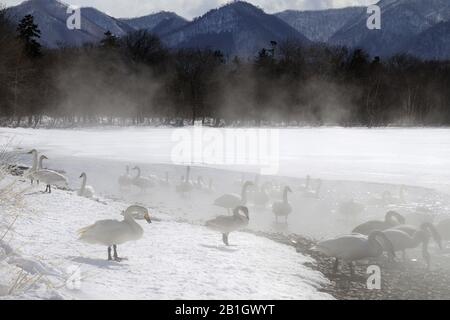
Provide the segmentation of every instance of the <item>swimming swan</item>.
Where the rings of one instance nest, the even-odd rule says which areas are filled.
[[[143,191],[144,191],[155,186],[155,184],[152,179],[145,177],[141,177],[141,171],[140,167],[137,166],[132,169],[137,171],[137,173],[136,177],[132,178],[132,184],[138,187]]]
[[[132,185],[133,178],[131,176],[129,172],[130,170],[128,164],[126,167],[126,172],[125,174],[120,176],[118,179],[119,186],[122,188],[127,187],[131,185]]]
[[[176,192],[183,194],[183,195],[192,191],[194,187],[192,183],[190,181],[190,173],[191,169],[188,165],[186,168],[186,176],[183,178],[182,179],[181,184],[176,186]]]
[[[214,205],[227,209],[228,212],[233,209],[240,206],[246,205],[247,201],[247,190],[249,187],[255,185],[252,183],[254,182],[246,181],[242,187],[241,194],[240,196],[236,194],[227,194],[223,195],[215,200]]]
[[[210,220],[206,222],[206,226],[212,230],[222,232],[222,239],[225,245],[229,247],[228,237],[231,232],[240,230],[248,226],[249,220],[249,211],[247,207],[243,206],[237,206],[233,211],[233,216],[220,216],[214,219]],[[243,214],[242,216],[241,211]]]
[[[81,229],[78,232],[79,236],[79,240],[91,244],[104,245],[108,247],[108,260],[122,261],[123,259],[118,257],[117,250],[117,246],[126,242],[139,240],[143,235],[144,231],[142,227],[134,220],[132,211],[134,206],[130,206],[123,214],[124,218],[123,221],[113,220],[101,220],[96,222],[92,225]],[[151,223],[150,217],[147,212],[144,217],[147,222]],[[114,251],[114,257],[111,256],[111,247]]]
[[[87,179],[86,173],[83,172],[80,176],[79,178],[83,178],[80,190],[78,191],[78,195],[84,197],[89,198],[93,198],[95,194],[95,191],[93,187],[88,185],[86,185]]]

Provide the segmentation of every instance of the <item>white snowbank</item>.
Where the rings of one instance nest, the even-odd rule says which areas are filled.
[[[121,263],[106,261],[107,253],[105,247],[87,245],[77,240],[76,231],[100,219],[121,219],[120,212],[126,207],[123,203],[107,201],[107,205],[102,203],[79,197],[74,193],[55,189],[51,194],[42,194],[36,187],[25,195],[25,207],[14,227],[11,238],[6,239],[13,248],[20,248],[21,256],[10,261],[31,273],[36,272],[54,279],[68,278],[78,267],[81,273],[81,289],[71,290],[65,286],[58,289],[61,297],[97,299],[328,299],[333,297],[317,291],[327,280],[321,274],[305,266],[311,259],[295,252],[294,248],[246,233],[234,233],[230,235],[231,247],[225,247],[221,242],[221,236],[203,227],[177,222],[168,215],[153,210],[152,215],[160,220],[149,225],[141,223],[145,230],[144,239],[118,247],[119,255],[129,259]],[[40,292],[35,292],[35,298],[50,297]]]

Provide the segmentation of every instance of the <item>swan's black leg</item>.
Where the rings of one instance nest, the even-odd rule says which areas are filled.
[[[333,269],[333,273],[336,274],[338,271],[339,263],[339,259],[337,258],[336,257]]]
[[[111,248],[112,247],[108,246],[108,261],[112,261],[113,260],[111,254]]]
[[[49,191],[50,194],[51,192],[51,185],[48,185]]]
[[[48,185],[46,185],[45,193],[49,192],[48,191]]]
[[[222,236],[223,243],[227,246],[229,246],[228,237],[229,234],[227,233],[223,233]]]
[[[124,259],[118,257],[117,250],[117,245],[113,245],[114,255],[114,260],[118,262],[120,262]]]

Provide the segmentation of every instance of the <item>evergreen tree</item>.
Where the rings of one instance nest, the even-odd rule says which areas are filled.
[[[108,30],[108,31],[104,33],[104,37],[105,36],[101,41],[101,46],[105,48],[112,48],[117,47],[119,46],[118,39],[117,37]]]
[[[38,25],[34,23],[34,17],[31,15],[26,15],[20,22],[17,28],[18,36],[24,43],[26,53],[29,57],[34,58],[41,56],[41,44],[36,40],[40,38],[41,32],[38,27]]]

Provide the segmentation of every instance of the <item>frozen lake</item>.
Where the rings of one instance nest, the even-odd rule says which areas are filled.
[[[302,129],[264,129],[255,133],[260,137],[267,133],[270,147],[270,159],[266,159],[272,167],[278,168],[277,172],[279,176],[303,177],[307,174],[324,179],[362,181],[410,185],[436,188],[450,193],[450,129],[398,128],[383,129],[343,128],[304,128]],[[181,143],[175,139],[190,133],[197,146],[199,140],[205,141],[210,137],[216,135],[225,137],[245,136],[249,131],[230,129],[204,129],[199,136],[193,128],[184,129],[164,128],[83,129],[48,130],[44,129],[19,129],[1,128],[0,137],[3,143],[13,138],[13,144],[26,149],[35,148],[45,151],[54,160],[60,157],[70,157],[115,160],[123,162],[173,164],[173,150]],[[190,159],[198,166],[220,167],[232,170],[256,172],[266,165],[246,165],[244,161],[227,161],[231,159],[244,158],[255,150],[251,147],[241,149],[224,146],[223,162],[218,164],[198,155],[204,151],[206,143],[200,148],[193,147]]]

